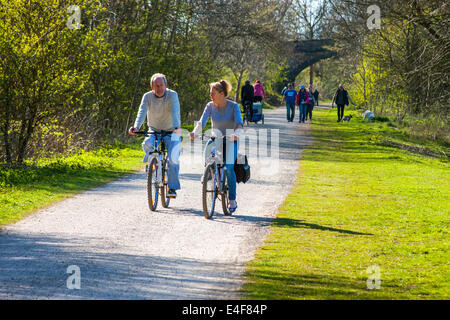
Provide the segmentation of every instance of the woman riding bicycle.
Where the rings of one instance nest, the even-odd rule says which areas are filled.
[[[203,114],[194,131],[190,133],[191,139],[194,139],[196,133],[200,133],[207,123],[210,118],[212,123],[212,130],[219,138],[227,135],[230,139],[223,139],[225,155],[226,179],[227,177],[229,192],[229,203],[228,208],[231,214],[237,210],[236,195],[236,176],[234,170],[234,164],[236,160],[238,152],[238,136],[239,132],[243,127],[243,122],[241,116],[241,112],[238,104],[230,100],[226,99],[232,88],[230,83],[224,79],[219,82],[210,83],[210,96],[212,101],[207,104],[204,110]],[[212,140],[209,140],[205,149],[205,160],[210,155],[209,147],[212,143]]]

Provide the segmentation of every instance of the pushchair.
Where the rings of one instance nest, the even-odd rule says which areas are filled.
[[[264,125],[264,115],[262,110],[263,106],[262,102],[252,102],[254,103],[249,102],[245,102],[244,105],[244,116],[243,120],[248,126],[249,122],[253,122],[257,124],[260,120]]]

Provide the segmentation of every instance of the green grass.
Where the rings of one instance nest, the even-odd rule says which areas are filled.
[[[66,157],[60,157],[49,159],[41,159],[33,163],[28,162],[26,167],[19,169],[0,168],[0,226],[17,221],[34,211],[80,192],[114,180],[143,166],[141,161],[143,154],[140,142],[134,144],[128,145],[119,144],[101,148],[95,151],[85,152],[81,151],[74,155]]]
[[[316,142],[304,151],[300,165],[300,172],[292,191],[280,208],[264,244],[257,252],[254,259],[248,263],[245,274],[246,282],[241,290],[245,299],[450,299],[450,248],[448,228],[450,224],[449,183],[450,178],[447,160],[427,157],[379,144],[373,136],[394,134],[396,131],[385,123],[363,123],[359,115],[348,123],[336,123],[336,109],[330,110],[316,110],[311,132]],[[368,290],[366,282],[368,278],[367,268],[376,264],[380,269],[381,288],[377,290]]]

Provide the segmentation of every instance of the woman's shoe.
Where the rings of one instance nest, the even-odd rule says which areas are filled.
[[[228,209],[229,213],[231,214],[235,212],[237,208],[237,202],[234,203],[236,204],[235,207],[233,207],[229,206]]]

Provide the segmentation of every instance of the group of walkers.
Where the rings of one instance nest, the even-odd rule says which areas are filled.
[[[312,112],[316,104],[318,107],[319,96],[319,92],[317,88],[313,91],[313,87],[311,85],[307,91],[305,86],[301,85],[298,93],[294,88],[294,83],[289,83],[286,88],[283,89],[282,93],[283,99],[286,103],[286,111],[287,109],[286,117],[288,122],[293,122],[295,117],[295,106],[297,105],[299,108],[299,123],[305,123],[307,120],[312,121]]]
[[[177,92],[167,88],[168,84],[165,75],[158,73],[152,76],[150,83],[152,91],[144,93],[134,125],[128,131],[132,135],[138,132],[146,117],[150,131],[159,133],[164,132],[170,132],[170,135],[164,137],[164,143],[167,149],[168,159],[168,198],[176,198],[176,191],[180,190],[179,165],[181,134],[180,105]],[[200,120],[195,128],[190,134],[191,139],[201,132],[210,118],[213,132],[229,136],[222,144],[226,151],[225,165],[229,191],[229,202],[228,209],[231,214],[237,209],[236,194],[236,175],[233,169],[238,153],[238,138],[243,126],[240,108],[238,104],[226,98],[231,91],[231,84],[225,80],[210,83],[210,95],[211,101],[206,106]],[[155,135],[151,135],[144,140],[142,146],[145,154],[142,162],[147,163],[149,155],[153,152]],[[258,97],[259,92],[265,97],[264,89],[260,91],[254,91],[254,96]],[[205,159],[209,156],[205,148]],[[212,143],[211,139],[208,144]]]
[[[293,122],[295,115],[295,107],[299,106],[299,123],[304,123],[312,120],[312,112],[315,105],[319,106],[319,92],[317,88],[314,91],[311,85],[307,91],[304,85],[300,85],[299,91],[295,91],[293,83],[289,83],[282,91],[283,100],[286,104],[286,108],[287,112],[286,117],[288,122]],[[344,116],[344,109],[346,105],[349,105],[349,102],[355,105],[350,96],[347,90],[344,89],[343,84],[340,84],[334,95],[332,102],[332,108],[336,103],[337,109],[337,114],[338,118],[337,122],[341,122]]]

